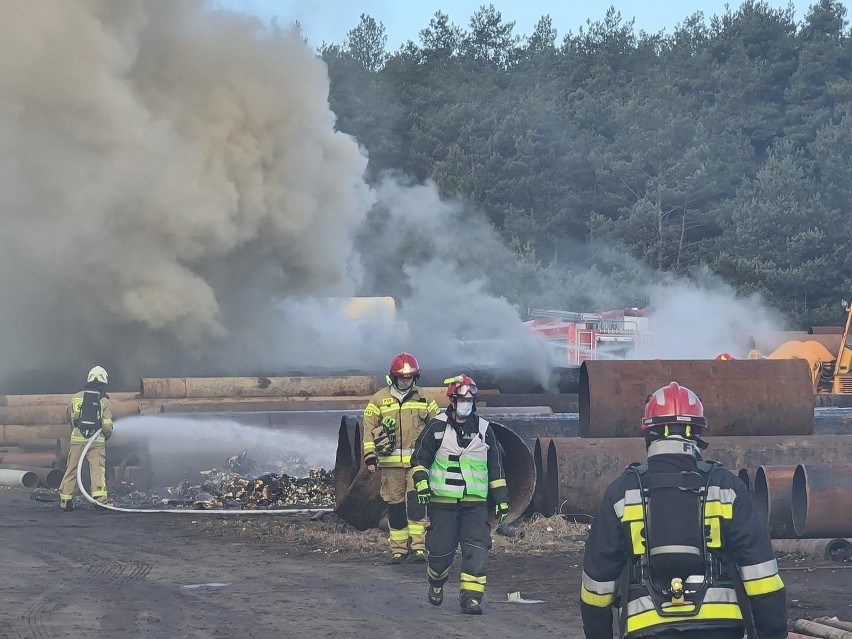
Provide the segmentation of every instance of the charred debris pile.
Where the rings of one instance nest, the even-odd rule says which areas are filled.
[[[116,506],[131,508],[188,508],[200,510],[219,509],[243,510],[309,508],[334,508],[334,472],[319,468],[309,468],[298,459],[290,460],[286,468],[290,474],[258,471],[256,464],[243,453],[228,459],[227,469],[213,469],[201,471],[198,478],[192,479],[188,478],[163,490],[140,490],[131,482],[120,482],[113,486],[112,494]]]

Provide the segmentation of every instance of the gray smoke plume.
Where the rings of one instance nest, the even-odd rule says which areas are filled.
[[[0,308],[0,392],[74,391],[90,366],[100,363],[110,371],[114,388],[132,389],[140,376],[272,374],[314,369],[384,371],[396,351],[413,350],[425,368],[512,367],[547,385],[552,353],[521,326],[520,311],[503,297],[510,287],[526,281],[524,304],[578,311],[606,310],[644,298],[667,310],[665,318],[695,333],[695,316],[729,325],[736,320],[719,312],[724,296],[709,299],[671,285],[652,295],[652,284],[660,279],[621,254],[609,266],[594,246],[575,251],[576,263],[547,269],[506,247],[484,217],[460,202],[443,200],[433,184],[413,185],[389,176],[372,188],[364,180],[367,159],[354,139],[335,130],[326,69],[296,31],[266,26],[251,17],[207,9],[201,1],[75,0],[53,3],[12,0],[3,6],[7,19],[0,22]],[[399,305],[391,318],[346,312],[345,298],[357,294],[393,296]]]
[[[0,212],[3,224],[0,258],[4,330],[0,339],[0,377],[17,380],[29,370],[73,370],[79,378],[95,362],[126,373],[125,378],[211,367],[228,368],[227,353],[246,340],[240,328],[270,307],[272,299],[296,294],[349,295],[357,285],[357,265],[352,262],[352,230],[363,220],[373,197],[363,179],[366,160],[353,139],[334,130],[334,116],[327,104],[328,83],[325,68],[294,31],[266,29],[250,18],[205,10],[200,1],[163,2],[78,0],[48,4],[21,1],[3,7],[8,19],[0,22]],[[253,335],[250,344],[273,337]]]

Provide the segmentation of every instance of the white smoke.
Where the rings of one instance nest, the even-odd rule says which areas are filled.
[[[649,299],[652,312],[650,316],[650,332],[648,337],[630,357],[634,359],[712,359],[725,352],[737,358],[745,358],[748,352],[748,338],[752,335],[779,330],[785,321],[781,314],[771,309],[758,294],[742,296],[718,278],[704,271],[700,271],[687,281],[665,276],[650,288]]]
[[[34,368],[58,361],[87,369],[91,360],[139,370],[139,364],[198,359],[244,340],[238,329],[270,305],[270,298],[298,294],[351,294],[357,285],[357,269],[353,269],[351,236],[371,205],[371,194],[363,178],[366,160],[353,139],[336,131],[327,100],[328,82],[325,67],[294,31],[267,30],[251,18],[205,10],[201,1],[167,2],[82,0],[48,4],[21,0],[5,5],[6,20],[0,22],[0,207],[2,218],[2,291],[7,314],[0,354],[6,372],[17,361]]]

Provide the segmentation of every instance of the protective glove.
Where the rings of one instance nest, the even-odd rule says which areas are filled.
[[[415,484],[415,488],[417,491],[418,499],[418,503],[425,505],[429,503],[431,497],[431,493],[427,481],[421,480]]]
[[[396,431],[396,422],[395,417],[387,416],[382,419],[381,424],[389,434]]]
[[[505,521],[508,515],[509,510],[509,506],[508,502],[498,502],[495,507],[495,513],[497,520],[501,523]]]

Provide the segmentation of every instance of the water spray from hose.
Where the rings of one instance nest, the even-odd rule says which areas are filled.
[[[286,509],[251,510],[231,509],[207,509],[203,510],[189,509],[164,509],[142,508],[125,508],[103,503],[96,500],[86,491],[82,479],[82,469],[83,463],[87,456],[88,452],[103,430],[99,429],[89,440],[84,448],[77,465],[76,474],[77,484],[84,499],[98,507],[116,512],[133,513],[146,513],[150,514],[157,513],[205,515],[213,514],[220,515],[279,515],[302,514],[325,512],[330,512],[334,509],[328,508]]]

